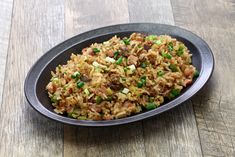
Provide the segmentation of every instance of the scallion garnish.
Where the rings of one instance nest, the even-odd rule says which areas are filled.
[[[85,83],[81,81],[79,82],[77,82],[77,88],[82,88],[83,87]]]

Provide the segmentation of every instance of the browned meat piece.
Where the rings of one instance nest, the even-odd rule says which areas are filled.
[[[128,61],[127,64],[129,65],[133,65],[131,64],[137,65],[138,57],[134,56],[135,55],[131,55],[128,57]]]
[[[153,54],[149,55],[147,57],[149,61],[152,65],[154,65],[156,61],[156,56]]]
[[[151,48],[153,44],[153,42],[151,41],[146,41],[144,44],[144,48],[147,52],[150,48],[151,50]]]
[[[95,54],[91,48],[85,48],[82,50],[82,54],[87,55],[94,55]]]
[[[111,74],[110,77],[110,83],[107,85],[113,90],[120,90],[124,87],[123,86],[120,82],[119,79],[120,81],[120,76],[117,74]]]
[[[150,48],[151,50],[151,46],[146,44],[144,44],[144,48],[147,52]]]
[[[89,79],[88,77],[89,76],[87,76],[84,74],[83,74],[80,79],[82,80],[80,81],[87,82],[91,81],[90,77]]]
[[[114,52],[111,50],[107,50],[109,51],[106,51],[107,56],[112,57],[114,57]]]
[[[129,54],[129,49],[125,46],[124,46],[120,48],[120,54],[125,57],[127,57],[131,54]]]

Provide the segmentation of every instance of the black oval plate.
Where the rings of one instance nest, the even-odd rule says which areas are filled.
[[[105,27],[93,30],[83,33],[71,38],[56,46],[43,55],[33,66],[26,77],[24,88],[26,98],[31,106],[40,113],[47,117],[60,122],[73,125],[82,126],[107,126],[124,124],[140,120],[157,115],[174,107],[184,102],[190,98],[202,88],[211,76],[214,66],[214,57],[208,45],[199,37],[191,32],[175,26],[161,24],[147,23],[133,23],[131,24],[123,24]],[[51,77],[50,72],[59,64],[65,64],[70,57],[71,53],[77,52],[81,52],[82,48],[86,47],[95,42],[102,42],[109,39],[113,36],[116,35],[120,37],[128,36],[134,32],[141,32],[147,34],[155,34],[157,35],[164,34],[172,36],[183,42],[189,49],[193,55],[192,58],[193,65],[200,71],[199,77],[195,80],[193,84],[184,90],[182,94],[175,99],[153,110],[137,114],[126,118],[106,121],[98,121],[78,120],[59,115],[54,112],[46,91],[45,88]]]

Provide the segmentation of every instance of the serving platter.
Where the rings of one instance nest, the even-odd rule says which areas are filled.
[[[66,124],[81,126],[107,126],[124,124],[129,123],[151,117],[159,114],[181,104],[189,99],[203,87],[209,79],[212,74],[214,66],[214,58],[211,50],[205,41],[191,32],[178,27],[169,25],[152,23],[130,23],[128,24],[120,24],[96,29],[77,35],[65,41],[46,52],[31,68],[25,80],[24,89],[26,98],[29,103],[36,111],[49,118]],[[67,61],[72,53],[79,53],[84,48],[95,42],[102,42],[108,40],[115,35],[122,37],[128,36],[134,32],[140,32],[146,34],[169,35],[184,43],[188,48],[192,54],[192,64],[197,68],[200,73],[198,78],[193,81],[192,85],[183,90],[182,94],[176,98],[163,104],[159,107],[153,110],[144,112],[125,118],[112,120],[102,121],[80,120],[74,119],[60,115],[54,112],[49,98],[45,89],[45,88],[51,77],[50,73],[54,68],[60,64],[66,64]]]

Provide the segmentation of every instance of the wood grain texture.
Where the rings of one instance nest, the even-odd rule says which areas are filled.
[[[112,157],[117,156],[136,157],[140,157],[145,156],[145,151],[144,147],[142,127],[141,122],[140,122],[129,125],[119,126],[114,127],[98,128],[92,128],[78,127],[64,126],[64,157],[82,156],[91,157],[105,157],[103,156]],[[95,1],[91,0],[81,0],[77,1],[73,0],[74,1],[67,1],[66,6],[66,38],[88,30],[99,27],[109,25],[120,23],[124,23],[129,22],[128,9],[126,0],[99,0]]]
[[[202,156],[201,148],[195,118],[193,111],[192,104],[189,100],[188,102],[175,108],[152,119],[143,121],[144,137],[147,156],[181,156]],[[161,0],[156,2],[155,0],[147,0],[143,1],[133,0],[129,0],[130,22],[149,22],[162,23],[174,25],[173,15],[170,1]]]
[[[66,25],[65,30],[67,38],[83,32],[86,31],[97,28],[109,25],[119,24],[121,23],[125,23],[129,21],[128,8],[127,4],[127,0],[95,0],[97,1],[91,0],[66,0],[66,15],[65,13]]]
[[[235,156],[235,105],[234,101],[235,93],[235,65],[234,61],[235,57],[234,51],[235,47],[234,43],[235,35],[235,1],[227,0],[229,1],[221,1],[219,0],[215,1],[211,0],[201,1],[191,0],[187,1],[179,0],[172,1],[175,20],[176,24],[186,28],[201,36],[209,45],[214,53],[216,64],[213,75],[209,82],[205,87],[192,101],[196,116],[196,119],[198,127],[204,156]]]
[[[30,157],[35,156],[39,157],[50,156],[63,156],[63,142],[62,137],[63,135],[62,126],[52,121],[45,118],[34,111],[28,104],[25,99],[23,89],[23,84],[26,74],[35,61],[44,52],[59,42],[63,40],[64,36],[64,5],[62,0],[15,0],[14,3],[12,24],[7,63],[6,66],[7,71],[6,72],[2,105],[0,107],[0,156],[5,156]]]
[[[11,21],[12,13],[13,0],[1,0],[0,3],[0,40],[0,72],[1,70],[0,77],[0,105],[2,102],[2,98],[3,86],[5,74],[5,69],[7,54],[9,40],[10,32]]]
[[[129,13],[130,17],[130,22],[145,22],[160,23],[174,25],[174,21],[172,9],[170,0],[157,0],[159,1],[153,0],[128,0]]]

